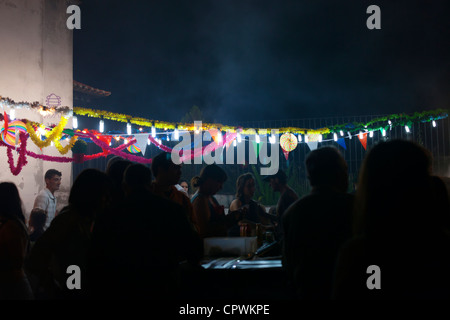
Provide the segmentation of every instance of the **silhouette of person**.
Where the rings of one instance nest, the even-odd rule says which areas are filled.
[[[1,182],[0,188],[0,224],[0,300],[29,300],[34,299],[31,287],[24,269],[24,265],[29,246],[29,239],[22,208],[22,202],[17,188],[15,184],[10,182]]]
[[[36,242],[31,250],[27,264],[27,269],[33,276],[35,293],[38,298],[55,298],[72,299],[87,298],[89,294],[89,286],[87,274],[87,263],[91,242],[91,233],[96,216],[102,214],[108,207],[111,202],[111,181],[105,173],[95,169],[85,169],[76,178],[70,191],[68,203],[55,218],[50,226]],[[72,265],[78,266],[80,271],[80,290],[72,290],[67,285],[67,281],[70,274],[67,270]]]
[[[231,214],[238,211],[239,223],[246,223],[250,225],[252,229],[252,234],[256,236],[256,226],[271,228],[270,220],[267,218],[266,209],[260,204],[253,200],[256,188],[255,179],[252,173],[245,173],[236,179],[236,193],[235,198],[231,203],[229,209]],[[228,229],[228,234],[231,236],[240,236],[240,228],[239,224],[237,224]]]
[[[192,178],[191,183],[194,188],[198,188],[197,192],[190,198],[194,208],[194,215],[193,222],[201,238],[210,237],[218,237],[227,235],[227,230],[234,221],[232,221],[230,216],[225,216],[224,206],[220,205],[216,198],[213,196],[223,187],[223,183],[227,180],[227,176],[224,170],[214,164],[205,166],[201,171],[200,175]]]
[[[30,242],[33,243],[44,233],[45,221],[46,223],[47,216],[46,212],[42,209],[38,208],[34,208],[36,209],[32,209],[30,216],[29,222]]]
[[[155,178],[151,185],[152,192],[159,196],[169,199],[181,205],[185,210],[188,218],[191,222],[194,216],[193,207],[189,197],[183,192],[179,190],[175,186],[180,179],[181,175],[181,166],[174,163],[171,158],[171,153],[163,152],[153,158],[151,168],[151,170]]]
[[[431,181],[433,189],[433,193],[437,200],[438,212],[441,212],[443,215],[442,220],[443,218],[443,225],[450,229],[450,196],[446,186],[443,178],[438,176],[432,176]]]
[[[309,153],[305,161],[308,180],[312,188],[311,192],[297,201],[288,208],[283,217],[284,234],[283,251],[283,264],[298,298],[303,299],[331,299],[335,264],[340,246],[352,236],[352,218],[353,196],[347,193],[348,185],[348,175],[347,164],[338,150],[333,147],[322,147]]]
[[[448,271],[450,267],[450,240],[448,226],[445,222],[447,216],[442,211],[444,198],[436,195],[431,176],[431,156],[428,150],[411,141],[398,140],[377,143],[367,154],[361,168],[355,202],[355,210],[354,237],[341,248],[337,263],[333,297],[337,299],[450,299],[450,276]]]
[[[439,176],[439,177],[444,184],[446,188],[449,200],[450,198],[450,177],[443,176]]]
[[[188,220],[183,208],[178,204],[165,198],[158,196],[151,192],[152,174],[150,168],[140,164],[132,164],[126,170],[124,176],[124,183],[125,197],[123,203],[115,208],[108,216],[110,220],[100,225],[96,223],[93,233],[93,246],[90,261],[90,276],[94,295],[103,298],[126,299],[140,299],[155,298],[162,299],[178,297],[180,287],[180,263],[185,262],[197,266],[203,255],[203,244]]]
[[[125,171],[127,167],[133,163],[133,162],[116,156],[112,158],[108,161],[107,167],[105,172],[109,176],[112,181],[113,202],[118,203],[124,198],[123,183],[123,176]]]
[[[275,210],[275,235],[279,243],[282,243],[284,235],[283,234],[283,228],[282,224],[283,222],[282,218],[286,209],[299,198],[295,191],[287,184],[287,176],[284,171],[280,169],[275,175],[270,175],[264,178],[263,180],[269,183],[274,192],[279,192],[280,196]]]

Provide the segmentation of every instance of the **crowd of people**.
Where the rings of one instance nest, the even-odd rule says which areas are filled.
[[[288,178],[282,170],[264,179],[280,197],[273,213],[253,199],[256,188],[255,178],[250,172],[239,176],[236,182],[236,194],[227,213],[215,196],[228,178],[224,170],[214,164],[203,167],[199,175],[192,178],[191,185],[196,193],[190,194],[188,181],[180,180],[183,168],[172,161],[170,153],[162,152],[154,158],[150,167],[117,157],[110,160],[105,171],[86,169],[77,176],[71,188],[68,203],[59,213],[56,209],[56,192],[61,182],[61,172],[51,169],[44,176],[46,187],[38,194],[27,222],[17,187],[11,182],[0,182],[0,299],[81,299],[112,298],[117,299],[178,298],[180,292],[189,293],[189,288],[182,288],[183,270],[194,270],[193,274],[200,275],[204,238],[241,236],[241,225],[249,226],[251,235],[255,235],[259,230],[270,231],[274,234],[274,254],[280,255],[288,281],[286,287],[294,299],[450,299],[450,208],[449,193],[442,179],[432,174],[430,152],[412,141],[392,140],[378,143],[368,151],[361,167],[356,193],[349,193],[347,163],[339,150],[333,147],[322,147],[310,152],[304,162],[312,192],[301,197],[287,184]],[[81,278],[72,277],[72,266],[76,266]],[[378,273],[372,277],[370,271],[374,266]]]

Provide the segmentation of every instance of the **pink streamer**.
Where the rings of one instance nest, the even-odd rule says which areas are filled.
[[[137,139],[133,139],[127,143],[112,149],[105,143],[99,139],[94,134],[77,132],[76,135],[84,138],[88,138],[97,145],[103,149],[103,152],[91,155],[84,155],[83,162],[95,159],[110,154],[110,153],[121,157],[128,160],[140,163],[151,163],[153,159],[148,159],[138,156],[128,154],[120,151],[135,143]],[[225,140],[226,141],[218,144],[214,141],[200,149],[196,148],[194,152],[181,157],[182,162],[186,160],[190,157],[192,159],[202,155],[206,152],[211,152],[233,141],[236,137],[236,133],[231,133],[226,135]],[[63,163],[73,162],[75,158],[71,157],[53,156],[38,154],[28,150],[25,151],[27,155],[37,159],[42,160]],[[163,151],[171,153],[173,149],[158,143],[150,134],[149,137],[150,141]],[[15,148],[8,145],[0,140],[0,145],[12,149]],[[16,149],[20,152],[20,147]]]
[[[86,134],[91,140],[93,142],[104,150],[121,157],[134,162],[143,163],[151,163],[153,159],[148,159],[138,156],[127,154],[123,152],[110,147],[107,144],[100,140],[96,138],[97,137],[93,134]],[[134,138],[132,141],[134,145],[135,141],[136,142]]]
[[[172,152],[172,148],[165,146],[159,143],[150,135],[148,136],[150,137],[148,137],[151,142],[161,150],[167,152],[171,153]]]
[[[193,159],[197,157],[201,156],[205,154],[205,152],[211,152],[215,150],[220,147],[222,147],[227,144],[232,142],[236,137],[237,133],[227,133],[225,137],[225,142],[223,142],[218,144],[214,141],[207,145],[202,147],[201,149],[197,148],[194,149],[194,152],[189,152],[191,153],[180,157],[180,160],[183,162],[189,159]],[[151,136],[149,136],[150,141],[154,144],[160,149],[167,152],[172,152],[173,149],[163,145],[159,143]]]
[[[27,155],[37,159],[42,160],[54,162],[65,163],[73,162],[75,158],[67,157],[62,157],[37,154],[31,151],[27,150],[26,153]],[[83,160],[84,161],[82,162],[91,160],[104,156],[106,156],[110,153],[104,151],[99,153],[91,155],[84,155]],[[113,149],[118,151],[126,148],[130,145],[134,144],[136,142],[133,140],[126,144],[125,144]],[[8,148],[13,149],[14,147],[8,145],[2,141],[0,139],[0,146],[4,146]],[[21,148],[17,148],[18,152]]]

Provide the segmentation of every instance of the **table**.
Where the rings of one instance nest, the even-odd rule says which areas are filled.
[[[282,268],[282,262],[281,257],[263,258],[246,259],[245,257],[229,258],[221,258],[210,260],[204,261],[201,266],[206,269],[245,269],[249,270],[254,269],[265,269]]]
[[[292,298],[292,294],[288,288],[286,278],[285,271],[282,265],[281,256],[260,258],[256,257],[249,259],[245,257],[220,257],[203,261],[200,268],[195,272],[185,273],[183,277],[183,286],[190,290],[185,294],[191,299],[210,299],[221,300],[225,299],[242,300],[252,299],[273,300],[282,300]]]

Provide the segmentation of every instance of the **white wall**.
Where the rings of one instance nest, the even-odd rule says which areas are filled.
[[[37,102],[45,105],[45,97],[52,93],[61,97],[61,105],[73,107],[73,31],[67,29],[66,22],[68,15],[65,10],[71,1],[57,0],[5,0],[0,2],[0,96],[8,97],[16,101]],[[25,214],[29,215],[36,195],[44,186],[44,174],[47,169],[54,168],[63,172],[61,190],[56,192],[58,203],[58,209],[67,204],[68,194],[72,183],[71,172],[72,163],[64,164],[39,160],[28,157],[28,163],[18,176],[14,176],[10,171],[7,161],[6,148],[2,147],[0,151],[0,181],[13,181],[18,187],[24,204]],[[24,118],[46,124],[57,124],[60,119],[60,115],[44,118],[37,112],[23,109],[16,111],[16,119]],[[59,152],[53,147],[46,147],[42,152],[47,155],[59,156]],[[28,149],[37,153],[41,153],[40,149],[28,138]],[[71,127],[72,123],[70,118],[67,127]],[[5,107],[5,112],[9,113],[9,109]],[[70,152],[64,156],[72,156]]]

